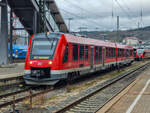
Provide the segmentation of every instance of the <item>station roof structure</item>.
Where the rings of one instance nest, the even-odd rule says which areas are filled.
[[[35,28],[34,21],[34,16],[35,10],[38,14],[40,9],[39,2],[39,0],[7,0],[10,7],[18,18],[19,18],[20,21],[24,27],[30,35],[34,33],[34,26]],[[69,31],[62,17],[56,4],[54,0],[43,0],[47,2],[46,3],[47,10],[50,12],[46,13],[46,26],[49,31],[55,31],[57,28],[58,30],[56,31],[64,32],[69,32]]]

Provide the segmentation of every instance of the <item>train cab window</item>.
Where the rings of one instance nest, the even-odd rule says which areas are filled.
[[[102,61],[102,47],[99,47],[99,61]]]
[[[98,53],[98,47],[96,45],[95,50],[95,62],[97,63],[99,58]]]
[[[55,39],[35,39],[32,41],[31,52],[31,56],[48,56],[52,58],[53,54],[54,56],[56,45],[57,47],[57,40]]]
[[[80,60],[84,60],[84,45],[80,45]]]
[[[88,60],[88,46],[85,46],[85,59]]]
[[[73,44],[73,59],[74,61],[78,60],[78,45],[77,44]]]
[[[68,43],[65,49],[63,60],[63,64],[64,63],[68,61],[68,49],[69,51]]]

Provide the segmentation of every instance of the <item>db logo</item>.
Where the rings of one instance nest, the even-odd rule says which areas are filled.
[[[39,61],[38,65],[42,65],[41,61],[40,63]]]

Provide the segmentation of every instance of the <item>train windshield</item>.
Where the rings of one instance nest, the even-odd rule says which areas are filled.
[[[32,56],[53,56],[54,54],[57,43],[57,40],[55,39],[37,39],[33,40],[32,46],[31,53]]]
[[[142,55],[144,50],[145,49],[137,49],[137,54]]]

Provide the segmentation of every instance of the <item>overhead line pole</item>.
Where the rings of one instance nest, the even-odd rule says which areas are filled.
[[[116,43],[118,41],[119,37],[119,25],[120,27],[119,22],[120,24],[119,20],[119,16],[117,16],[117,36]]]
[[[10,63],[13,63],[13,48],[12,50],[13,42],[13,13],[11,8],[10,11],[10,48],[9,46],[10,50]]]

